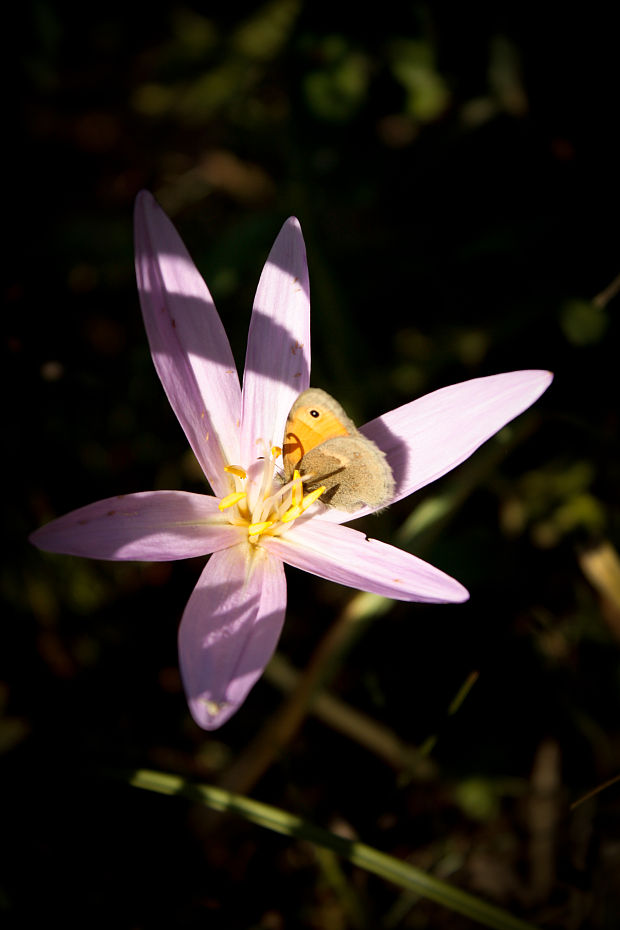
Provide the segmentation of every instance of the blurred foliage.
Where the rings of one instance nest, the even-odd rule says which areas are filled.
[[[313,300],[313,382],[335,394],[359,422],[444,384],[515,368],[551,368],[557,379],[538,405],[448,477],[364,525],[375,537],[397,540],[460,579],[473,595],[463,607],[373,606],[330,670],[331,704],[291,737],[252,792],[346,835],[351,834],[549,928],[615,928],[620,907],[620,804],[617,782],[570,811],[569,804],[620,773],[618,305],[617,164],[618,69],[615,30],[602,4],[572,11],[566,5],[395,3],[365,9],[303,0],[171,5],[32,1],[7,12],[9,87],[4,201],[9,235],[5,280],[6,553],[1,572],[5,607],[0,657],[0,743],[5,772],[1,906],[16,926],[62,918],[63,926],[320,928],[371,927],[464,928],[465,922],[345,866],[338,876],[306,846],[263,835],[250,825],[206,823],[199,812],[159,798],[138,796],[106,779],[107,766],[148,766],[223,781],[283,700],[269,680],[259,683],[239,715],[217,734],[200,733],[188,717],[176,666],[176,626],[203,562],[115,565],[42,555],[25,541],[35,525],[87,502],[125,491],[170,487],[201,490],[202,481],[153,371],[138,308],[132,260],[132,203],[140,187],[154,191],[178,227],[214,295],[241,368],[254,289],[270,246],[287,214],[299,216],[307,244]],[[355,594],[290,571],[289,606],[281,650],[299,671]],[[479,679],[455,715],[447,712],[454,694],[475,670]],[[347,711],[367,722],[368,741],[354,737]],[[410,762],[422,745],[434,747],[424,770]]]

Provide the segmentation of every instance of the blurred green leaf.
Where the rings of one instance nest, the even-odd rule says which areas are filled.
[[[560,324],[567,341],[576,346],[586,346],[600,342],[606,331],[608,324],[607,314],[605,308],[590,301],[576,299],[572,299],[564,302],[560,311]]]
[[[390,43],[389,54],[392,71],[407,92],[406,111],[422,123],[431,122],[441,116],[449,105],[450,95],[446,81],[438,71],[436,67],[434,51],[429,43],[421,40],[400,39]]]
[[[322,69],[310,72],[305,77],[304,88],[309,107],[314,114],[322,119],[341,122],[351,119],[361,104],[365,96],[369,79],[369,63],[365,55],[355,49],[342,36],[329,36],[320,43],[318,51],[324,62]]]

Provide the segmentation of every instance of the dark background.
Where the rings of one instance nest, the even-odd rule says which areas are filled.
[[[606,290],[618,275],[618,38],[602,5],[394,3],[349,13],[345,4],[288,0],[236,4],[52,3],[27,3],[5,23],[6,52],[4,397],[6,550],[2,568],[5,603],[0,648],[0,745],[3,773],[1,912],[17,927],[60,920],[64,926],[136,928],[461,928],[470,923],[426,902],[414,902],[380,881],[243,822],[208,818],[186,802],[139,793],[118,772],[142,765],[222,783],[284,698],[267,676],[236,717],[219,732],[204,734],[190,720],[177,672],[176,628],[203,561],[118,565],[41,554],[25,538],[41,522],[104,496],[154,488],[201,489],[200,478],[155,374],[142,327],[133,272],[132,207],[138,189],[151,189],[172,218],[211,288],[241,369],[254,290],[271,244],[287,215],[299,216],[306,241],[313,301],[313,384],[331,391],[359,423],[444,384],[518,368],[550,368],[557,379],[533,410],[458,470],[370,523],[373,535],[406,546],[464,582],[473,595],[466,606],[426,608],[398,603],[363,627],[332,670],[330,691],[414,748],[435,743],[428,772],[387,760],[310,715],[248,793],[409,860],[548,928],[613,928],[620,912],[620,783],[571,809],[584,794],[620,774],[620,596],[618,579],[618,297]],[[291,570],[282,654],[300,670],[355,593]],[[443,501],[444,517],[416,534],[402,531],[411,512]],[[452,698],[473,671],[480,675],[456,714],[447,714]]]

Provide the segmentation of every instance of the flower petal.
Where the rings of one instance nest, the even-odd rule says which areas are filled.
[[[281,445],[287,415],[296,397],[309,386],[310,368],[310,292],[305,247],[299,222],[291,216],[283,226],[270,252],[257,288],[249,332],[243,383],[243,407],[242,424],[244,463],[249,464],[256,456],[255,440],[260,437],[270,444]]]
[[[210,294],[173,225],[150,194],[144,190],[136,197],[135,226],[136,273],[144,321],[155,366],[171,405],[213,490],[220,496],[228,491],[228,483],[222,471],[224,464],[239,463],[239,421],[241,410],[239,381],[229,343]]]
[[[290,565],[339,583],[399,600],[439,603],[461,602],[468,599],[468,592],[460,583],[431,565],[406,552],[366,536],[354,529],[325,522],[320,517],[302,521],[298,520],[288,533],[280,537],[264,537],[263,547]]]
[[[209,560],[187,605],[179,630],[179,655],[182,679],[192,715],[197,724],[205,729],[216,729],[236,712],[259,677],[274,651],[281,632],[286,606],[286,585],[282,562],[245,543],[233,548],[215,553]]]
[[[218,499],[209,496],[178,491],[153,491],[122,495],[99,501],[78,509],[43,526],[30,535],[30,541],[39,548],[47,551],[100,559],[121,560],[166,561],[208,554],[216,550],[235,545],[244,534],[238,527],[230,526],[218,509]]]
[[[437,479],[468,458],[477,448],[505,425],[535,402],[551,383],[553,376],[549,371],[525,370],[474,379],[440,389],[391,411],[361,427],[361,432],[376,443],[386,454],[396,480],[396,490],[391,502],[401,499]],[[341,523],[349,521],[352,516],[332,509],[322,517],[328,522]],[[367,508],[356,512],[355,519],[371,511]]]

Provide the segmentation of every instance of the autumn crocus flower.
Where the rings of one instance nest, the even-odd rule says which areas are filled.
[[[229,343],[210,294],[172,224],[149,193],[139,194],[135,212],[136,271],[142,310],[154,363],[171,405],[213,491],[213,495],[173,491],[146,491],[98,501],[51,522],[31,535],[32,542],[44,550],[101,559],[128,560],[171,560],[202,555],[211,555],[185,608],[179,631],[180,668],[191,713],[201,728],[216,729],[237,711],[276,648],[285,615],[286,587],[283,562],[330,580],[396,599],[433,603],[463,602],[469,595],[460,583],[418,558],[343,525],[353,516],[327,507],[305,493],[299,477],[283,485],[280,452],[287,414],[298,394],[308,388],[310,379],[309,284],[303,239],[297,219],[288,219],[277,238],[259,280],[249,331],[244,378],[241,388]],[[395,477],[395,501],[447,473],[510,420],[531,405],[549,385],[552,376],[546,371],[520,371],[476,379],[439,390],[379,417],[360,429],[385,452]]]

